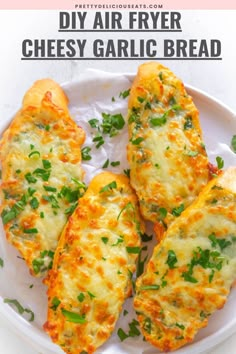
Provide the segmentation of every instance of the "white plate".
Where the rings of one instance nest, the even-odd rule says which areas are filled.
[[[12,324],[12,328],[19,333],[34,345],[36,349],[48,354],[63,354],[62,350],[51,342],[50,338],[43,332],[42,325],[46,319],[47,305],[46,288],[41,281],[30,276],[27,268],[15,249],[6,243],[2,225],[0,225],[0,257],[4,259],[4,267],[0,269],[0,311]],[[119,98],[119,93],[129,88],[133,79],[133,75],[125,74],[115,74],[89,70],[76,82],[65,84],[64,88],[68,95],[70,102],[70,109],[73,117],[87,132],[86,146],[92,146],[92,130],[87,122],[88,119],[101,117],[101,112],[126,114],[127,108],[127,99]],[[194,101],[200,112],[200,118],[207,150],[211,162],[215,164],[215,158],[219,155],[224,159],[225,167],[236,164],[236,156],[230,149],[231,138],[236,132],[236,116],[230,109],[205,93],[192,87],[186,86],[189,94],[193,97]],[[222,310],[217,312],[210,318],[208,327],[200,331],[192,344],[182,348],[174,353],[187,354],[201,353],[215,346],[236,331],[236,289],[233,289],[225,306]],[[106,344],[99,349],[96,353],[109,354],[154,354],[160,352],[141,338],[130,338],[121,343],[116,333],[120,326],[126,331],[129,323],[134,317],[131,298],[126,301],[124,308],[128,309],[129,313],[125,318],[122,314],[113,334]],[[129,167],[126,160],[126,150],[127,132],[124,128],[120,135],[109,140],[98,150],[93,147],[93,159],[84,165],[86,172],[86,183],[101,170],[101,167],[108,157],[112,161],[121,160],[121,165],[112,169],[115,173]],[[3,303],[4,298],[17,299],[23,306],[31,309],[35,314],[34,322],[29,322],[16,312],[8,305]],[[11,120],[10,116],[9,119],[0,122],[0,130],[3,131]],[[112,103],[112,97],[116,99]]]

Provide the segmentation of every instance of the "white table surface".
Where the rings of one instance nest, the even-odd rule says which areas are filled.
[[[0,46],[1,50],[0,65],[0,107],[1,119],[14,113],[19,107],[24,93],[37,78],[50,77],[61,83],[67,81],[75,80],[80,74],[88,68],[94,68],[114,72],[136,72],[139,61],[114,62],[110,61],[80,61],[42,62],[38,61],[26,62],[21,62],[21,41],[26,38],[59,38],[60,36],[57,31],[58,23],[58,11],[0,11]],[[172,33],[170,38],[189,38],[198,39],[202,38],[215,39],[220,39],[222,43],[222,61],[169,61],[163,63],[172,69],[183,81],[204,91],[225,103],[236,112],[236,92],[235,88],[236,76],[236,67],[235,63],[236,53],[235,35],[236,31],[236,11],[182,11],[182,23],[183,34]],[[39,352],[28,343],[18,334],[13,331],[11,324],[0,315],[0,354],[39,354]],[[215,348],[206,353],[210,354],[236,354],[236,333]],[[163,34],[149,34],[149,37],[154,36],[163,40]],[[137,35],[126,33],[124,38],[132,38]],[[87,34],[87,40],[93,39],[94,35]],[[110,38],[114,37],[112,33]]]

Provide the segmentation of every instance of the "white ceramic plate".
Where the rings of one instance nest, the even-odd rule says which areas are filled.
[[[0,311],[12,324],[12,328],[33,344],[37,350],[49,354],[63,354],[62,350],[51,342],[50,338],[43,332],[42,325],[46,319],[47,305],[46,288],[39,279],[35,279],[30,276],[27,268],[15,249],[6,243],[2,225],[0,225],[0,256],[4,261],[4,267],[0,269]],[[86,146],[92,146],[92,130],[87,122],[91,118],[100,118],[102,112],[111,113],[121,113],[125,116],[127,109],[127,99],[119,98],[119,93],[129,88],[133,79],[133,75],[104,73],[102,72],[89,70],[76,82],[65,84],[64,88],[68,95],[70,102],[70,109],[73,117],[87,132]],[[231,137],[236,133],[236,115],[224,105],[203,92],[192,87],[186,86],[200,112],[200,118],[207,150],[211,162],[215,163],[216,156],[220,156],[224,159],[225,167],[236,164],[236,156],[230,148]],[[200,331],[192,344],[182,348],[175,352],[179,354],[190,354],[201,353],[212,348],[236,331],[236,289],[233,289],[225,306],[222,310],[217,312],[210,318],[208,327]],[[127,316],[122,315],[113,334],[106,344],[99,349],[96,353],[109,354],[151,354],[160,353],[157,349],[147,343],[140,337],[128,339],[121,343],[116,333],[120,326],[126,331],[129,323],[135,317],[132,307],[132,299],[128,299],[123,307],[130,312]],[[121,165],[111,169],[115,172],[119,172],[128,167],[126,159],[126,150],[127,132],[125,128],[120,135],[109,140],[98,150],[92,147],[93,159],[84,165],[86,172],[86,183],[103,168],[101,167],[108,157],[112,161],[121,161]],[[35,314],[34,322],[29,322],[8,305],[3,303],[4,298],[17,299],[23,306],[31,309]],[[0,123],[1,133],[11,121],[10,116],[6,121]]]

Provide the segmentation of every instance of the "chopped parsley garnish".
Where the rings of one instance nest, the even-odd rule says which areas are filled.
[[[141,250],[141,248],[137,246],[135,247],[127,246],[126,249],[129,254],[139,254]]]
[[[51,167],[51,162],[47,160],[43,159],[42,161],[44,169],[50,169]]]
[[[184,210],[184,204],[181,204],[181,205],[172,209],[172,215],[176,216],[176,217],[181,215],[181,214]]]
[[[92,141],[96,143],[96,145],[95,145],[97,149],[105,143],[104,139],[103,139],[102,135],[99,134],[95,136]]]
[[[40,158],[40,152],[38,151],[32,151],[28,156],[29,158],[35,155],[39,156]]]
[[[57,189],[55,187],[47,186],[44,185],[43,187],[46,191],[53,192],[57,192]]]
[[[143,103],[145,100],[145,98],[138,96],[137,99],[140,103]]]
[[[195,157],[200,153],[197,151],[191,151],[191,150],[187,152],[186,155],[190,157]]]
[[[64,316],[68,322],[70,322],[82,324],[86,323],[85,315],[81,315],[77,313],[69,311],[63,308],[62,307],[61,311]]]
[[[50,203],[51,203],[51,205],[53,209],[57,209],[60,208],[59,203],[58,205],[58,200],[54,197],[56,196],[50,195],[43,195],[42,198],[46,201]]]
[[[169,101],[169,105],[173,106],[174,105],[176,104],[176,100],[174,96],[173,96],[171,97],[170,97]]]
[[[3,209],[2,214],[1,212],[2,221],[4,225],[6,224],[17,217],[17,215],[19,215],[24,208],[27,202],[27,198],[26,195],[23,195],[20,200],[13,205],[10,209],[8,208]]]
[[[96,297],[94,294],[89,291],[87,291],[88,295],[89,295],[90,299],[92,299]]]
[[[35,175],[38,177],[42,178],[43,181],[48,181],[48,180],[50,176],[50,170],[42,169],[43,168],[38,168],[34,170],[33,173]],[[46,161],[48,160],[44,160],[42,161]]]
[[[176,268],[175,265],[178,261],[175,253],[173,250],[168,250],[168,257],[166,262],[168,265],[170,269],[172,269]]]
[[[184,130],[192,129],[193,127],[192,118],[191,116],[187,116],[185,119],[184,128]]]
[[[34,314],[30,309],[26,308],[25,308],[20,304],[18,300],[14,299],[5,298],[4,301],[4,303],[6,303],[10,305],[13,305],[17,310],[19,314],[29,313],[30,315],[30,319],[29,317],[28,321],[31,322],[34,320]]]
[[[101,189],[99,193],[107,192],[111,191],[116,188],[117,188],[117,184],[116,181],[112,181],[112,182],[106,185],[102,188]]]
[[[37,209],[39,206],[39,202],[37,198],[35,197],[34,197],[30,200],[30,204],[32,208],[33,209]]]
[[[51,304],[53,305],[50,307],[50,308],[55,311],[57,309],[61,302],[57,297],[54,297],[52,300]]]
[[[170,112],[175,111],[175,112],[181,109],[181,106],[177,105],[173,105],[171,108],[166,111],[163,115],[158,117],[154,116],[152,116],[150,117],[150,121],[153,126],[161,126],[163,125],[167,122],[167,118]]]
[[[222,252],[226,247],[227,247],[233,244],[232,243],[232,242],[224,238],[223,239],[221,238],[216,238],[215,234],[213,233],[207,237],[210,239],[212,246],[212,247],[216,247],[219,246]]]
[[[139,137],[133,140],[133,139],[130,140],[133,145],[139,145],[143,140],[144,142],[144,138],[143,137]]]
[[[135,337],[140,335],[141,333],[137,326],[139,326],[139,322],[135,319],[133,319],[132,322],[129,323],[129,331],[127,335],[122,328],[119,328],[117,332],[118,335],[121,341],[123,341],[128,338],[131,337]]]
[[[148,242],[152,240],[153,239],[153,235],[149,235],[144,232],[145,233],[141,233],[140,231],[139,235],[141,236],[142,242]]]
[[[31,228],[27,229],[23,229],[23,232],[27,234],[33,234],[38,233],[38,229],[36,228]]]
[[[119,93],[119,97],[124,99],[128,97],[130,93],[130,89],[126,89],[128,90],[125,90]]]
[[[175,325],[179,328],[183,330],[185,329],[185,326],[182,324],[180,324],[176,322],[176,324]]]
[[[119,328],[117,332],[118,337],[119,337],[121,342],[122,342],[130,336],[126,334],[122,328]]]
[[[25,174],[25,178],[28,182],[29,183],[36,183],[37,181],[37,179],[29,172]]]
[[[151,325],[152,323],[150,318],[145,318],[143,326],[144,330],[149,334],[151,333]]]
[[[99,124],[99,120],[95,118],[88,121],[88,122],[92,128],[98,128]]]
[[[0,259],[0,266],[2,269],[4,265],[4,261],[1,257]]]
[[[124,169],[124,171],[123,171],[125,175],[129,178],[130,178],[130,169]]]
[[[78,206],[78,202],[76,202],[73,204],[65,210],[65,214],[69,216],[73,214],[73,213],[77,207]]]
[[[111,161],[111,166],[116,167],[114,166],[119,166],[120,165],[120,161],[113,161],[112,163]]]
[[[33,271],[34,269],[35,274],[38,274],[39,272],[43,272],[52,268],[54,253],[53,251],[49,250],[45,250],[41,252],[40,251],[40,256],[32,261]]]
[[[163,116],[159,117],[154,117],[150,118],[150,121],[153,126],[160,126],[164,125],[167,121],[166,115],[164,114]]]
[[[159,211],[160,218],[161,217],[163,220],[167,215],[167,210],[165,208],[161,207],[161,209],[160,207],[158,211]]]
[[[102,240],[104,244],[107,244],[109,239],[107,238],[109,237],[101,237],[101,241]]]
[[[124,211],[128,211],[130,209],[134,210],[134,207],[132,203],[130,202],[128,202],[121,210],[118,215],[117,218],[118,221],[121,215]]]
[[[87,147],[82,148],[81,151],[82,160],[87,161],[92,159],[91,155],[89,154],[91,150],[91,148],[87,146]]]
[[[85,297],[84,293],[80,293],[77,297],[77,298],[79,302],[83,302],[85,298]]]
[[[160,286],[156,284],[152,284],[148,285],[144,285],[140,287],[141,292],[143,290],[159,290],[160,288]]]
[[[128,313],[129,312],[125,309],[124,308],[123,314],[125,317]]]
[[[147,261],[148,255],[148,254],[145,256],[143,260],[142,260],[141,256],[142,258],[142,253],[141,251],[138,256],[137,264],[136,275],[138,277],[143,274],[144,270],[145,262]],[[144,249],[140,250],[142,251]]]
[[[103,165],[102,168],[107,168],[109,165],[109,159],[107,159]]]
[[[121,235],[120,235],[116,242],[111,245],[113,246],[117,246],[122,243],[124,242],[124,237]]]
[[[185,280],[194,283],[198,283],[197,279],[192,276],[193,272],[193,268],[198,265],[204,268],[205,269],[211,269],[212,271],[209,277],[209,282],[211,282],[213,278],[215,271],[214,272],[215,269],[219,271],[222,267],[224,258],[222,257],[221,253],[215,250],[213,251],[206,249],[204,250],[199,247],[198,246],[197,250],[193,251],[193,257],[190,264],[188,264],[188,271],[182,273],[182,278],[183,276]]]
[[[232,139],[231,140],[231,147],[233,152],[236,153],[236,135],[233,135]]]
[[[217,156],[216,159],[218,169],[222,169],[224,166],[224,160],[219,156]]]
[[[106,113],[102,113],[103,120],[102,121],[101,128],[102,126],[102,132],[105,134],[109,134],[110,137],[112,137],[118,134],[118,130],[120,130],[124,127],[125,123],[125,121],[121,113],[112,115]]]
[[[28,191],[29,196],[33,196],[33,195],[36,191],[36,189],[30,187],[29,186]]]

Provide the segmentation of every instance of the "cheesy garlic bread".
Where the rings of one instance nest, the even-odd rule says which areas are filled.
[[[199,196],[169,227],[161,243],[157,245],[144,273],[137,281],[134,305],[142,331],[146,339],[163,351],[169,351],[174,350],[192,341],[198,330],[207,325],[209,316],[224,306],[236,276],[236,168],[231,168],[217,178],[208,183]]]
[[[46,280],[48,287],[48,317],[44,327],[54,342],[58,344],[67,354],[92,353],[108,339],[112,332],[120,313],[125,298],[131,294],[131,282],[132,274],[135,270],[135,262],[140,250],[140,235],[144,230],[143,223],[140,218],[136,196],[129,184],[128,178],[123,175],[118,175],[108,172],[104,172],[93,178],[85,194],[79,201],[79,205],[69,220],[62,234],[55,256],[53,266]]]
[[[83,177],[83,172],[81,168],[81,156],[80,147],[83,143],[85,138],[84,132],[72,119],[69,115],[67,104],[68,100],[60,86],[50,79],[44,79],[36,82],[25,95],[21,110],[17,113],[9,127],[4,133],[0,145],[0,159],[2,167],[1,200],[1,215],[7,239],[10,243],[18,249],[25,260],[33,276],[44,276],[52,264],[52,258],[58,242],[59,237],[66,223],[68,217],[76,206],[77,201],[85,186],[81,181]]]
[[[129,139],[127,150],[127,155],[131,170],[130,175],[132,187],[136,190],[138,196],[143,217],[155,223],[157,228],[163,225],[168,226],[196,197],[204,185],[208,182],[209,176],[208,160],[202,138],[202,133],[199,121],[199,114],[191,98],[187,93],[182,82],[167,68],[158,63],[150,62],[140,66],[130,92],[128,117]]]

